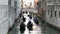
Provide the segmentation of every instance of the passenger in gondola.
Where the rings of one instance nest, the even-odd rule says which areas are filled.
[[[32,26],[33,28],[33,24],[30,20],[27,25],[27,27],[29,31],[33,30]]]
[[[39,22],[36,16],[34,19],[34,24],[35,22],[38,26],[39,24]]]
[[[23,33],[24,33],[25,29],[25,25],[26,24],[22,23],[20,25],[20,32]]]

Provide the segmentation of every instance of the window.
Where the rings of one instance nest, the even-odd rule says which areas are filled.
[[[60,0],[59,0],[59,4],[60,2]]]
[[[59,13],[59,19],[60,17],[60,11]]]
[[[14,1],[15,12],[16,14],[17,8],[17,1]]]
[[[52,16],[52,9],[51,11],[51,18]]]
[[[49,14],[49,9],[48,11],[48,16]]]
[[[52,1],[48,0],[49,3]]]
[[[11,4],[11,0],[8,0],[8,4],[10,7]]]
[[[56,16],[56,10],[55,12],[55,18]]]

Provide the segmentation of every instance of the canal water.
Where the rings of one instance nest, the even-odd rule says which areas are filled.
[[[46,34],[60,34],[59,32],[49,27],[46,27]]]
[[[45,32],[45,34],[60,34],[60,31],[54,27],[53,27],[49,25],[48,27],[47,23],[45,29],[46,27]],[[50,27],[49,28],[49,26],[50,26]]]

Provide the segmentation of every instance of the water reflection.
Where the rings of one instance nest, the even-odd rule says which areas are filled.
[[[45,34],[60,34],[60,31],[59,31],[55,28],[50,25],[50,26],[49,28],[47,24]]]

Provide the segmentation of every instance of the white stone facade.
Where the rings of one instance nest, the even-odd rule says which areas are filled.
[[[60,28],[60,0],[48,0],[48,2],[46,6],[46,21],[51,24],[59,28]]]
[[[20,12],[20,0],[11,0],[11,8],[9,9],[9,2],[8,2],[9,0],[0,0],[0,34],[7,34],[8,33],[9,26],[11,28],[14,23],[15,20],[18,16]],[[14,3],[15,1],[17,2],[17,4],[16,3],[17,7],[16,7],[16,11],[14,10],[15,9],[15,6]],[[10,9],[11,9],[11,10]],[[10,11],[9,11],[10,10]]]
[[[33,8],[34,8],[34,0],[21,0],[22,2],[23,8],[30,8],[28,7]]]

